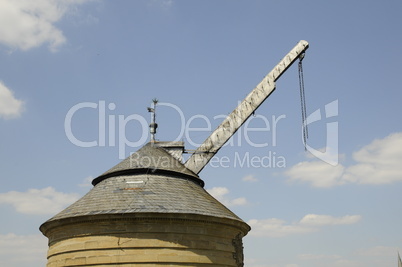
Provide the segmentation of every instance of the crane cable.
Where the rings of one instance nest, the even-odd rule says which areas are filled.
[[[305,96],[304,83],[303,70],[302,61],[305,55],[303,52],[299,57],[298,70],[299,80],[300,96],[301,104],[302,124],[303,138],[305,151],[306,150],[308,149],[306,148],[308,135],[307,120],[306,101]]]

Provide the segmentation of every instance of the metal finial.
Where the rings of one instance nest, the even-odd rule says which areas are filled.
[[[156,122],[156,106],[158,102],[159,101],[155,98],[151,101],[153,101],[153,106],[152,108],[148,107],[148,112],[151,112],[152,114],[152,121],[150,125],[149,124],[151,137],[151,142],[155,142],[155,138],[156,130],[158,126]]]

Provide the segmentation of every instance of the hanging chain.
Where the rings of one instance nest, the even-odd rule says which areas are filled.
[[[306,101],[305,96],[304,83],[303,70],[302,61],[304,57],[304,53],[302,54],[301,54],[299,58],[298,69],[299,80],[300,94],[301,105],[302,119],[302,125],[303,137],[305,151],[307,148],[306,149],[308,135],[307,120]]]

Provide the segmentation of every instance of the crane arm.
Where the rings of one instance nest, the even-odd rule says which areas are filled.
[[[234,134],[254,112],[268,97],[275,89],[275,83],[278,78],[307,50],[309,45],[306,41],[302,40],[276,65],[272,71],[267,74],[264,78],[246,97],[203,143],[194,152],[185,163],[185,166],[192,171],[197,174],[206,166],[211,159],[219,150]]]

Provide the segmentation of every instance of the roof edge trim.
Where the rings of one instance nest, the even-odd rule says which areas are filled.
[[[92,181],[92,185],[95,186],[99,183],[106,179],[118,176],[136,175],[143,174],[149,174],[147,173],[162,175],[166,175],[173,176],[176,178],[189,180],[202,187],[203,188],[205,184],[204,181],[197,177],[178,172],[169,170],[162,169],[146,168],[137,168],[135,169],[129,169],[118,171],[113,172],[103,175],[100,176],[96,178]]]

